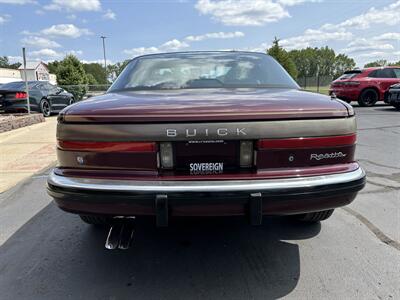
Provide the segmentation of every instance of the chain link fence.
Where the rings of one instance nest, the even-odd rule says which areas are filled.
[[[297,83],[305,90],[316,92],[324,94],[328,94],[329,92],[329,87],[331,83],[334,79],[332,76],[314,76],[312,77],[301,77],[296,79]]]

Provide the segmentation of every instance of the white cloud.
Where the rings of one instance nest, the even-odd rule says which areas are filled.
[[[372,51],[374,52],[364,53],[359,55],[360,58],[379,59],[384,59],[388,54],[388,53],[380,51]]]
[[[0,25],[1,25],[7,22],[11,19],[11,16],[7,14],[3,14],[5,15],[0,15]]]
[[[157,47],[156,46],[148,47],[139,47],[130,49],[126,49],[122,52],[126,54],[127,54],[132,57],[143,55],[170,51],[177,51],[190,46],[185,42],[180,41],[176,39],[172,40],[168,41]]]
[[[201,41],[209,39],[229,39],[233,38],[242,37],[245,35],[243,32],[237,31],[235,32],[220,32],[208,33],[201,35],[195,35],[197,36],[191,35],[186,37],[185,40],[190,41]]]
[[[316,44],[324,43],[328,41],[340,41],[349,40],[353,38],[353,34],[343,29],[335,31],[328,31],[317,29],[318,30],[312,29],[306,29],[302,35],[281,40],[280,45],[288,50],[305,48],[312,46]]]
[[[400,23],[400,17],[399,19],[400,11],[400,1],[397,1],[385,7],[377,9],[373,7],[369,9],[366,13],[353,17],[342,22],[337,24],[326,24],[321,28],[325,29],[329,29],[333,30],[341,28],[362,29],[367,29],[371,27],[371,25],[381,24],[384,25],[392,26],[396,25]]]
[[[8,59],[10,63],[13,63],[22,62],[23,59],[22,56],[7,56]]]
[[[39,50],[29,52],[28,55],[34,57],[42,59],[58,59],[64,56],[62,52],[56,52],[55,50],[47,48]]]
[[[373,51],[392,50],[394,49],[393,45],[389,44],[380,44],[372,43],[370,44],[360,45],[348,47],[341,50],[342,51],[346,53],[356,53],[360,52]]]
[[[0,4],[15,4],[19,5],[30,4],[35,4],[38,2],[31,0],[0,0]]]
[[[189,47],[189,46],[186,42],[182,42],[176,39],[175,39],[168,41],[163,44],[159,47],[162,51],[176,51],[185,48]]]
[[[290,16],[281,4],[267,0],[254,0],[250,1],[244,0],[224,0],[220,1],[206,0],[199,0],[194,7],[202,14],[207,15],[211,15],[212,19],[226,25],[243,26],[260,26],[271,22],[275,22],[279,20]]]
[[[326,42],[347,41],[354,39],[359,33],[356,34],[351,31],[356,30],[363,30],[368,29],[372,24],[395,25],[400,23],[400,0],[378,10],[374,8],[369,9],[367,12],[351,18],[337,24],[325,24],[317,29],[308,29],[301,35],[280,40],[280,45],[289,50],[317,46],[323,46]],[[376,43],[380,41],[400,40],[400,33],[389,32],[376,37],[368,39],[372,41],[365,41],[360,38],[356,39],[348,44],[346,48],[342,50],[349,53],[358,52],[365,52],[370,51],[369,55],[377,54],[383,51],[393,50],[394,46],[388,43],[384,44]],[[281,0],[286,2],[287,6],[291,0]]]
[[[77,38],[84,35],[88,35],[93,34],[87,29],[83,28],[79,28],[72,24],[59,24],[57,25],[52,25],[51,27],[43,29],[40,33],[47,35],[60,37]]]
[[[267,49],[268,49],[272,46],[271,45],[270,43],[263,43],[261,44],[257,47],[251,47],[242,49],[240,49],[244,51],[259,52],[265,53]]]
[[[73,50],[61,51],[59,52],[52,49],[46,48],[35,51],[32,51],[27,53],[28,58],[31,59],[36,59],[45,61],[58,60],[63,58],[67,55],[71,54],[77,56],[81,55],[84,53],[80,50]]]
[[[60,10],[58,11],[65,9],[69,11],[100,11],[101,9],[101,4],[99,0],[52,0],[52,2],[48,5],[44,6],[44,9],[49,10]]]
[[[87,64],[96,63],[101,65],[104,66],[104,59],[87,60],[83,60],[85,59],[79,61],[83,62],[81,63]],[[114,64],[114,61],[107,59],[107,65],[112,64]]]
[[[346,53],[355,53],[359,57],[363,58],[376,57],[393,57],[396,52],[394,52],[395,48],[393,44],[387,42],[394,41],[400,41],[400,33],[388,32],[380,35],[367,38],[358,38],[348,43],[347,47],[340,50]]]
[[[279,3],[285,6],[292,6],[301,4],[307,2],[322,2],[322,0],[278,0]]]
[[[128,56],[134,57],[147,54],[157,53],[161,52],[159,49],[159,48],[152,46],[154,47],[140,47],[129,49],[127,49],[123,50],[123,53],[130,55]]]
[[[104,15],[103,13],[103,18],[106,19],[114,20],[116,19],[116,15],[112,10],[108,9]]]
[[[375,41],[388,41],[392,40],[400,42],[400,32],[397,33],[393,32],[389,32],[378,36],[373,37],[372,39]]]
[[[37,36],[30,36],[22,39],[21,42],[23,45],[28,46],[40,48],[56,48],[61,47],[61,45],[54,41],[50,40],[49,39]]]
[[[260,26],[268,23],[275,22],[279,20],[290,16],[289,12],[286,9],[286,7],[301,4],[305,2],[320,2],[320,0],[279,0],[275,1],[271,0],[222,0],[218,1],[212,0],[198,0],[195,6],[196,9],[202,14],[211,16],[213,20],[220,22],[226,25],[241,26]]]
[[[78,17],[74,14],[70,14],[69,16],[68,14],[66,18],[70,20],[74,20]]]
[[[67,54],[70,55],[79,56],[83,54],[83,51],[81,50],[67,50],[65,53],[66,56]]]

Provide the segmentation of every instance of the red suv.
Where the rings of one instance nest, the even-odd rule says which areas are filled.
[[[391,85],[398,83],[400,83],[400,66],[392,66],[388,67],[382,67],[368,68],[361,70],[355,70],[347,71],[337,79],[332,82],[329,91],[330,94],[334,93],[339,98],[349,103],[352,101],[358,101],[360,106],[373,106],[377,101],[384,100],[385,94]]]

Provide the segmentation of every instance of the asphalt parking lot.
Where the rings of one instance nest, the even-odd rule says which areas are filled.
[[[36,175],[0,195],[0,290],[0,299],[273,299],[282,297],[286,299],[400,299],[400,113],[389,106],[378,106],[371,108],[356,108],[358,119],[358,159],[368,172],[368,184],[352,205],[344,209],[338,209],[328,221],[311,226],[283,218],[266,217],[261,227],[248,226],[244,219],[211,219],[175,221],[168,229],[156,230],[152,221],[138,220],[133,247],[126,251],[110,251],[103,248],[107,233],[106,229],[95,229],[81,222],[78,217],[61,212],[51,202],[45,191],[45,173]]]

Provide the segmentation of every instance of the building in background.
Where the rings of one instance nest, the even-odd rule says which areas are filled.
[[[56,79],[56,74],[50,74],[48,68],[46,64],[40,61],[29,61],[26,65],[27,80],[32,81],[38,80],[41,81],[48,81],[53,84],[57,84]],[[15,81],[19,81],[24,80],[24,67],[20,66],[18,70],[14,69],[0,68],[0,84],[2,84]]]
[[[21,75],[21,71],[17,69],[0,68],[0,84],[9,83],[7,82],[21,81],[22,79]]]

